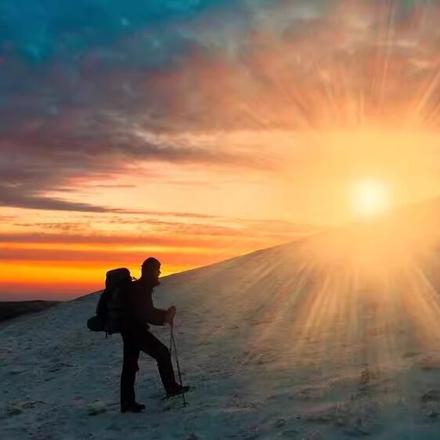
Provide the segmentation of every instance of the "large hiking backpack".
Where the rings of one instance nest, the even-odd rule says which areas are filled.
[[[112,269],[106,273],[105,289],[100,296],[96,310],[96,316],[91,317],[87,322],[87,327],[92,331],[105,331],[106,334],[119,333],[121,329],[121,320],[123,309],[124,294],[130,287],[132,280],[129,270],[125,268]]]

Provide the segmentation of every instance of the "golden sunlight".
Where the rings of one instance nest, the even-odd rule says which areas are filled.
[[[355,216],[359,218],[371,218],[381,214],[388,210],[391,206],[391,200],[390,187],[383,181],[371,179],[367,179],[358,182],[353,185],[352,196],[352,205]]]

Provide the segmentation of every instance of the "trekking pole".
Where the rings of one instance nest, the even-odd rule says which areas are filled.
[[[179,381],[181,386],[183,387],[181,371],[178,356],[176,343],[174,335],[174,328],[172,324],[170,327],[170,352],[172,347],[173,350],[174,348],[174,354],[175,356],[178,375]],[[183,402],[183,406],[186,407],[187,404],[185,396],[185,393],[182,393]]]

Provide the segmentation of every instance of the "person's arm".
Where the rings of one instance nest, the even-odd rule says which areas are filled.
[[[146,295],[145,313],[145,317],[148,323],[155,325],[163,325],[166,323],[168,311],[154,307],[152,299],[150,295]]]
[[[131,307],[134,317],[139,320],[145,322],[155,325],[159,325],[172,324],[177,309],[173,306],[166,310],[155,308],[152,300],[151,293],[145,294],[134,288],[133,293]]]

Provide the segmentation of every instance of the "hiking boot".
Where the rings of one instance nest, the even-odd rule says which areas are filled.
[[[134,402],[132,403],[125,403],[121,404],[121,413],[130,412],[139,412],[145,409],[146,408],[144,404],[136,403],[138,402]]]
[[[189,391],[190,387],[188,386],[183,386],[179,384],[177,384],[174,388],[168,391],[167,392],[167,397],[170,397],[180,395],[185,393]]]

